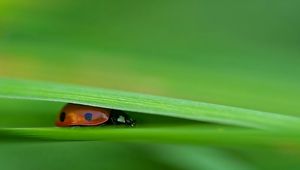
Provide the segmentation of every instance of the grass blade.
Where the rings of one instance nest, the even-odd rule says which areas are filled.
[[[227,128],[201,128],[192,126],[190,127],[160,128],[113,128],[109,127],[101,128],[94,127],[90,128],[45,128],[0,128],[0,136],[6,139],[16,139],[20,141],[19,139],[27,139],[33,141],[37,141],[41,140],[48,141],[103,141],[126,142],[132,142],[136,141],[154,143],[169,143],[205,145],[228,146],[282,146],[287,145],[300,147],[299,145],[300,141],[300,133],[293,133],[260,131],[251,129]]]
[[[283,129],[288,128],[290,129],[299,128],[300,119],[296,117],[290,116],[238,108],[185,100],[134,93],[104,89],[70,85],[33,81],[20,80],[0,79],[0,97],[5,98],[10,98],[36,100],[54,101],[61,102],[74,103],[111,108],[129,111],[160,115],[182,118],[203,121],[225,124],[256,128],[265,129]]]

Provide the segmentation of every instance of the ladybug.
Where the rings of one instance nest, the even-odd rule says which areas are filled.
[[[56,126],[62,127],[73,126],[96,126],[104,124],[124,124],[130,126],[134,126],[135,122],[129,115],[122,111],[103,108],[90,106],[68,103],[70,104],[66,104],[59,114],[58,118],[56,122]]]

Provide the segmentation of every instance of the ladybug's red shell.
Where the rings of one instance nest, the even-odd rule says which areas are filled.
[[[96,107],[88,106],[73,104],[67,104],[62,110],[56,122],[56,125],[61,127],[62,126],[77,126],[75,125],[82,126],[94,126],[102,124],[108,121],[109,119],[110,113],[110,109],[100,108]]]

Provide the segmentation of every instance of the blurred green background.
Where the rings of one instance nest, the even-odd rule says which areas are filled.
[[[299,1],[293,0],[281,1],[277,0],[271,1],[264,0],[244,1],[233,0],[225,1],[192,0],[188,1],[139,1],[135,0],[123,1],[109,0],[101,1],[91,0],[87,1],[55,0],[49,1],[27,0],[1,0],[0,5],[0,77],[6,77],[60,82],[123,90],[174,97],[292,115],[299,116],[300,82],[300,47],[300,21]],[[48,143],[33,143],[1,142],[0,162],[2,169],[84,169],[88,167],[92,169],[252,169],[299,169],[299,150],[271,148],[241,148],[237,146],[230,148],[217,148],[213,146],[192,146],[131,143],[80,142]],[[59,103],[0,99],[1,120],[0,127],[10,127],[51,126],[56,114],[63,104]]]

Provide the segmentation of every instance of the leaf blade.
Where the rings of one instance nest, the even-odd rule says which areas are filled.
[[[195,120],[248,127],[263,129],[283,129],[288,128],[290,129],[299,128],[300,119],[296,117],[271,113],[257,111],[220,105],[185,100],[134,93],[113,90],[79,86],[35,81],[4,79],[3,77],[0,81],[0,97],[5,98],[27,99],[34,100],[40,100],[82,104],[117,109],[128,111],[168,116]]]

